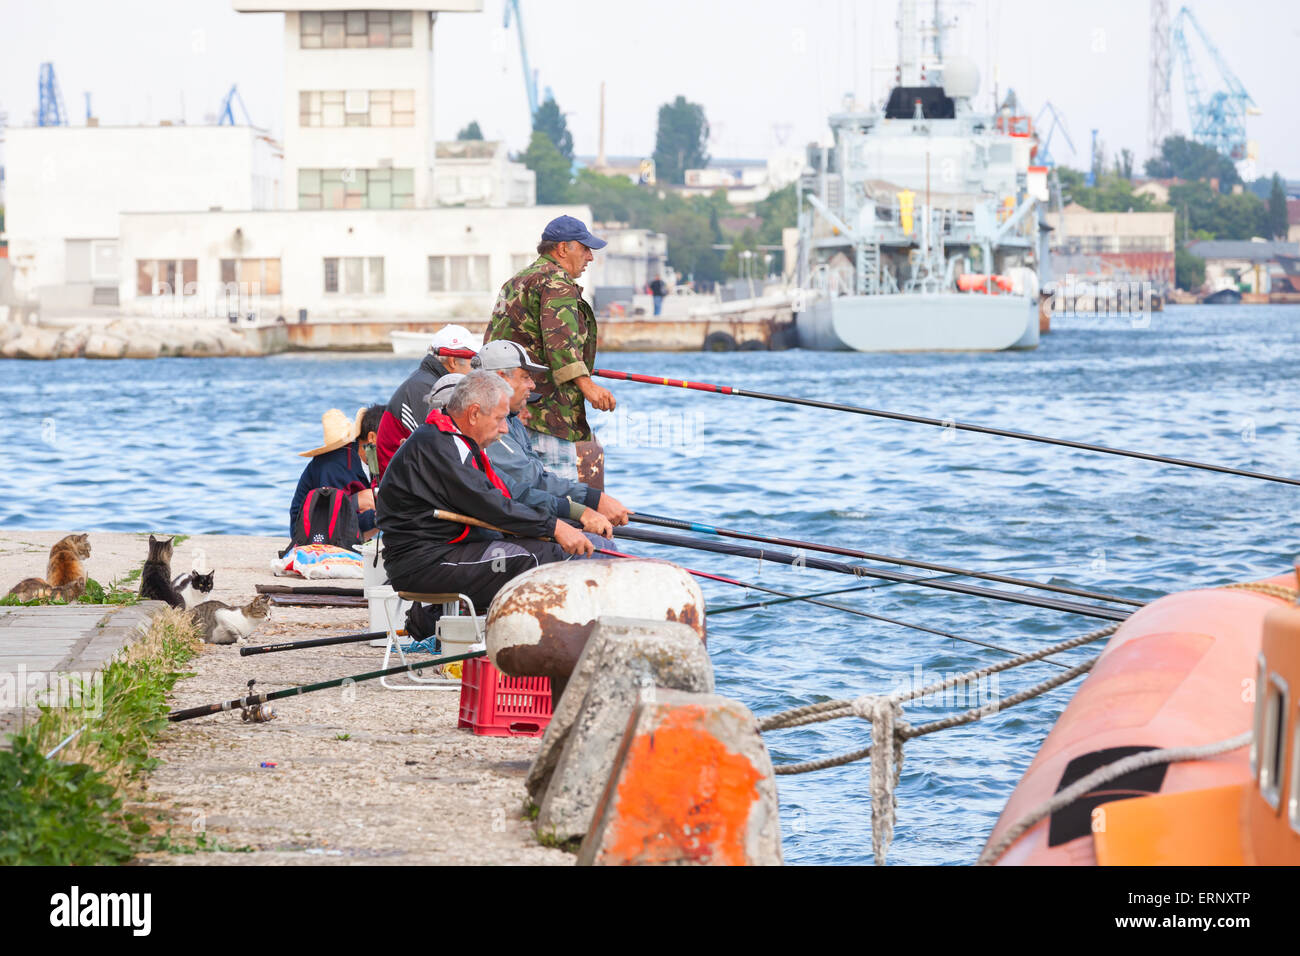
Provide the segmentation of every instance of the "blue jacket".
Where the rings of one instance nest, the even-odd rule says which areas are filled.
[[[341,489],[351,494],[371,487],[371,481],[366,472],[355,442],[335,450],[319,455],[309,461],[300,478],[290,508],[290,525],[289,534],[292,539],[294,526],[298,523],[302,506],[308,493],[315,488],[328,487]],[[359,526],[362,533],[371,530],[375,524],[375,511],[367,511],[359,515]]]
[[[561,477],[546,470],[540,458],[533,449],[524,425],[517,415],[511,414],[508,420],[508,432],[485,449],[494,469],[507,485],[513,498],[533,509],[545,514],[579,520],[586,508],[597,508],[601,492],[581,482]]]

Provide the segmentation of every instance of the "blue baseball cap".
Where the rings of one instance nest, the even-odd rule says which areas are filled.
[[[555,242],[578,241],[590,249],[601,249],[607,244],[605,240],[596,237],[589,232],[585,224],[576,218],[567,215],[558,217],[549,222],[542,233],[542,240]]]

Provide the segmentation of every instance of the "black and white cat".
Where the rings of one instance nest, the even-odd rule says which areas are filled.
[[[179,592],[185,603],[185,608],[192,608],[197,604],[207,599],[214,588],[214,571],[202,573],[196,570],[177,576],[172,583],[174,589]]]
[[[258,626],[269,619],[270,609],[270,598],[264,594],[260,594],[244,607],[234,607],[215,600],[202,602],[190,611],[204,641],[213,644],[231,644],[244,642]]]

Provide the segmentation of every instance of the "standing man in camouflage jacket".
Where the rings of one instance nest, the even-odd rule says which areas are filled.
[[[551,374],[536,385],[541,398],[531,406],[532,417],[527,425],[532,446],[550,472],[603,489],[603,453],[586,420],[585,402],[602,411],[612,411],[616,405],[612,393],[592,381],[597,341],[597,326],[593,312],[576,281],[593,257],[592,250],[604,247],[607,242],[592,235],[581,221],[568,215],[553,219],[544,230],[538,248],[539,258],[507,281],[500,292],[485,339],[489,341],[504,339],[518,343]]]

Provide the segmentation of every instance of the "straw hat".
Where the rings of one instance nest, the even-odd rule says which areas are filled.
[[[341,448],[353,441],[359,436],[361,419],[365,409],[358,409],[355,419],[350,422],[340,409],[331,409],[322,415],[322,423],[324,444],[318,448],[298,454],[303,457],[314,457]]]

